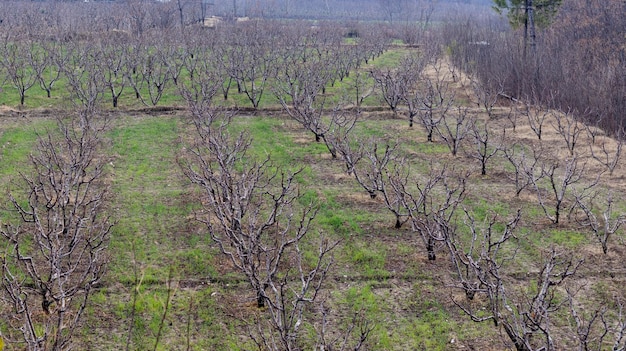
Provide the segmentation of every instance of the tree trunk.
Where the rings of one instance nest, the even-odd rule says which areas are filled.
[[[429,236],[427,244],[427,248],[428,258],[429,261],[434,261],[436,260],[436,256],[434,248],[434,240],[433,238]]]
[[[536,50],[536,35],[535,28],[534,11],[534,7],[533,0],[525,0],[525,7],[524,30],[524,48],[523,55],[524,61],[527,57],[528,46],[530,47],[531,55],[535,56]]]
[[[257,308],[264,308],[265,306],[265,298],[263,297],[263,293],[259,290],[257,293]]]
[[[535,56],[536,50],[536,35],[535,30],[534,11],[534,7],[533,0],[527,0],[527,9],[529,37],[530,42],[529,42],[531,50],[531,55]]]

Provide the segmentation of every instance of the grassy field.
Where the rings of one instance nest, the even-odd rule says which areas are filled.
[[[253,350],[244,322],[258,314],[253,293],[238,272],[222,256],[194,214],[201,206],[198,192],[187,182],[177,163],[185,140],[195,133],[186,112],[177,109],[147,112],[122,109],[112,112],[111,128],[106,135],[106,172],[113,198],[110,210],[116,221],[109,249],[110,260],[107,275],[88,306],[76,349],[95,350],[202,350]],[[462,293],[454,289],[448,254],[440,248],[437,261],[428,261],[422,240],[406,226],[396,230],[393,215],[386,210],[380,198],[371,199],[347,172],[341,160],[331,159],[325,147],[315,141],[296,122],[279,113],[260,111],[253,115],[236,116],[231,127],[233,132],[244,131],[253,138],[251,155],[259,158],[270,157],[275,166],[290,169],[303,168],[297,185],[306,202],[312,201],[320,207],[311,233],[321,231],[341,242],[335,252],[335,263],[323,287],[338,325],[346,324],[355,312],[362,311],[375,327],[367,342],[367,350],[504,350],[506,336],[490,323],[472,323],[451,301]],[[462,205],[481,222],[495,213],[503,222],[522,209],[522,221],[516,233],[520,249],[508,268],[514,290],[533,289],[542,260],[551,246],[586,260],[573,282],[589,312],[624,295],[623,234],[621,230],[611,239],[608,255],[604,255],[592,234],[566,218],[557,226],[548,221],[531,191],[524,191],[516,198],[510,165],[501,155],[489,162],[487,175],[481,177],[478,163],[462,154],[454,157],[440,138],[429,144],[420,125],[409,129],[407,120],[394,119],[385,110],[365,112],[353,132],[361,140],[377,139],[397,142],[403,154],[409,155],[412,177],[422,180],[433,166],[452,165],[457,172],[469,171],[468,194]],[[36,109],[19,112],[8,108],[1,112],[0,139],[2,150],[0,177],[4,189],[11,189],[19,172],[24,166],[37,135],[53,125],[52,116],[44,110],[48,100],[37,98],[35,87],[26,105]],[[626,209],[624,180],[626,167],[618,166],[613,175],[603,174],[598,187],[613,191],[620,212]],[[538,142],[524,121],[520,121],[515,131],[507,131],[508,141],[530,148]],[[543,146],[558,159],[565,159],[566,146],[547,123]],[[587,168],[580,186],[591,183],[603,169],[587,153],[587,139],[579,146]],[[575,327],[563,312],[552,321],[561,334],[571,333]],[[392,66],[404,53],[392,50],[373,63],[380,66]],[[487,121],[494,131],[510,127],[505,117]],[[469,233],[460,216],[457,224],[459,233]],[[4,96],[0,103],[15,107],[15,99]],[[371,106],[381,105],[375,96],[367,103]],[[350,81],[333,89],[349,89]],[[169,296],[170,300],[168,315],[163,318]],[[572,344],[559,345],[560,349],[572,348]],[[459,95],[466,93],[458,82]],[[475,116],[484,118],[476,108]],[[486,303],[479,298],[475,304]]]

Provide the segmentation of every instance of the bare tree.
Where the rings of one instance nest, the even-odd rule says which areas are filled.
[[[274,170],[268,158],[258,162],[246,155],[252,141],[244,133],[232,138],[227,130],[229,116],[215,116],[205,118],[212,112],[205,110],[203,115],[194,114],[194,123],[200,141],[188,148],[188,159],[181,159],[180,163],[187,178],[202,189],[206,207],[197,217],[207,228],[212,239],[237,270],[242,273],[255,292],[257,306],[265,309],[256,316],[256,326],[249,335],[259,348],[271,350],[300,350],[308,321],[304,313],[307,306],[311,306],[317,301],[325,279],[333,261],[331,253],[338,243],[320,235],[317,254],[310,260],[304,254],[302,245],[317,211],[311,204],[298,208],[299,193],[295,190],[295,178],[300,171],[290,173]]]
[[[546,164],[542,165],[542,172],[548,183],[548,191],[542,189],[538,180],[534,180],[533,183],[539,204],[543,210],[547,218],[555,224],[559,223],[561,215],[567,200],[566,196],[570,194],[571,190],[570,188],[581,181],[585,172],[586,163],[580,163],[580,158],[575,156],[566,160],[563,165],[558,162],[554,162],[549,165]],[[597,184],[599,178],[599,174],[595,181],[585,187],[586,188],[579,193],[583,193]],[[552,204],[547,203],[548,197],[552,202]],[[573,205],[573,202],[568,205]]]
[[[395,118],[398,113],[398,108],[405,97],[410,88],[409,87],[414,84],[415,77],[418,72],[414,72],[408,65],[401,65],[400,68],[394,70],[388,69],[379,69],[370,71],[371,77],[375,80],[376,84],[380,91],[382,99],[389,107],[392,111]]]
[[[256,293],[258,306],[263,307],[270,298],[265,290],[276,282],[279,266],[287,257],[288,248],[295,247],[308,231],[316,212],[312,207],[307,207],[302,210],[299,220],[291,208],[298,197],[293,186],[294,178],[300,172],[288,173],[278,173],[273,171],[268,159],[258,162],[247,158],[246,154],[251,142],[250,138],[243,133],[234,138],[230,136],[227,129],[230,117],[215,116],[216,112],[204,111],[209,115],[195,115],[194,122],[199,139],[198,143],[189,147],[189,161],[181,160],[181,165],[186,176],[192,183],[200,186],[207,197],[206,217],[198,217],[207,227],[212,238],[240,272],[244,274]]]
[[[354,91],[354,96],[355,106],[358,111],[361,107],[365,99],[372,95],[374,92],[374,85],[370,80],[368,75],[357,69],[353,74],[350,86]]]
[[[42,49],[46,54],[46,64],[38,70],[37,68],[39,85],[46,93],[48,98],[50,98],[52,90],[55,85],[60,79],[66,63],[67,63],[68,57],[67,48],[62,44],[55,41],[47,42],[48,41],[43,41],[38,44],[42,45]]]
[[[322,319],[316,330],[318,337],[315,349],[334,351],[332,350],[341,351],[352,350],[357,351],[364,347],[367,339],[374,328],[371,322],[365,318],[361,312],[355,313],[347,327],[339,333],[335,331],[334,333],[328,321],[328,310],[323,303],[320,306]]]
[[[500,136],[499,141],[494,142],[489,139],[494,137],[494,132],[488,128],[487,123],[482,123],[482,127],[478,126],[478,122],[472,123],[470,135],[474,146],[468,153],[469,156],[479,161],[481,166],[481,175],[486,175],[487,171],[487,162],[492,158],[498,154],[499,150],[501,150],[504,143],[504,132]]]
[[[276,74],[278,55],[278,42],[271,39],[275,37],[271,31],[273,27],[266,28],[267,24],[261,21],[256,20],[241,26],[234,27],[234,43],[229,44],[229,60],[234,61],[230,63],[232,77],[237,83],[239,92],[245,94],[254,109],[258,109],[261,100],[268,80]]]
[[[420,115],[420,113],[423,113],[423,98],[419,91],[417,90],[406,94],[403,98],[404,105],[406,104],[408,112],[409,127],[412,128],[414,123],[415,117]],[[432,131],[434,130],[434,126],[429,129],[427,129],[428,133],[429,141],[432,141]],[[424,123],[425,127],[426,125],[430,126],[430,124]]]
[[[334,153],[342,158],[345,164],[347,174],[350,175],[354,172],[354,168],[363,156],[363,148],[359,141],[352,137],[352,131],[356,125],[356,123],[360,117],[360,112],[358,109],[355,111],[345,111],[341,113],[341,118],[337,117],[338,123],[334,124],[328,135],[328,142]]]
[[[125,72],[128,83],[135,93],[135,98],[139,100],[142,98],[142,94],[145,84],[143,77],[142,67],[144,58],[149,51],[147,46],[143,41],[137,40],[132,43],[132,50],[130,47],[126,48],[127,62],[127,66]]]
[[[595,114],[589,113],[592,111],[587,111],[584,125],[583,126],[585,129],[587,135],[591,140],[591,145],[595,145],[597,137],[606,134],[600,127],[601,123],[603,122],[604,116],[600,114]]]
[[[432,115],[434,108],[444,102],[443,91],[434,91],[448,86],[438,84],[444,82],[434,82],[425,75],[423,71],[427,64],[434,60],[436,56],[434,50],[429,50],[421,56],[415,57],[407,57],[401,63],[401,67],[406,71],[411,72],[407,80],[407,83],[401,96],[401,100],[406,105],[408,110],[409,126],[413,127],[414,118],[421,113],[425,113],[429,112],[431,116],[424,116],[423,123],[429,132],[430,137],[429,141],[432,141],[432,134],[433,124],[426,121],[433,121]]]
[[[228,100],[229,95],[231,87],[232,87],[233,79],[232,71],[236,68],[232,66],[235,64],[232,60],[224,58],[229,54],[230,49],[227,44],[223,43],[219,43],[214,49],[217,57],[221,57],[223,59],[216,59],[216,70],[218,70],[228,77],[222,86],[221,90],[224,100]]]
[[[462,202],[466,194],[466,182],[469,174],[451,176],[446,166],[439,170],[433,170],[424,184],[417,184],[417,192],[413,193],[406,188],[402,189],[402,203],[408,212],[412,230],[420,235],[426,249],[428,260],[436,260],[437,245],[444,245],[454,234],[456,230],[454,219],[458,205]],[[436,191],[438,187],[442,187],[440,193]]]
[[[103,83],[105,84],[109,91],[113,108],[117,108],[119,99],[127,83],[127,76],[125,73],[127,66],[126,62],[127,58],[125,54],[125,50],[120,50],[116,45],[112,45],[106,42],[100,42],[97,49],[97,54],[100,59],[98,63],[102,69],[104,79]]]
[[[351,175],[354,173],[356,165],[359,164],[364,155],[364,151],[365,149],[362,143],[358,140],[350,135],[349,131],[346,133],[333,133],[331,140],[333,147],[344,162],[346,169],[346,174]],[[365,190],[374,198],[376,196],[374,187],[373,186],[370,192],[364,185]]]
[[[131,22],[131,26],[133,33],[137,38],[143,36],[149,21],[149,6],[146,0],[128,0],[127,3],[127,13],[129,18]]]
[[[445,142],[453,156],[457,155],[461,145],[461,143],[468,135],[472,125],[476,122],[469,115],[468,108],[458,107],[456,113],[452,116],[449,114],[444,114],[441,121],[438,125],[436,129],[439,135]]]
[[[70,58],[64,70],[63,74],[68,80],[68,86],[73,98],[72,102],[81,107],[83,116],[90,116],[97,108],[106,88],[104,74],[99,62],[101,58],[98,51],[92,46],[88,44],[81,46],[83,44],[76,44],[71,50]]]
[[[610,175],[613,175],[614,170],[618,166],[621,155],[622,149],[624,145],[625,136],[623,132],[618,132],[618,133],[614,141],[603,136],[601,147],[601,152],[596,151],[593,142],[590,146],[591,154],[593,158],[606,167]],[[614,144],[615,148],[610,147],[610,144]]]
[[[473,300],[477,293],[488,292],[490,287],[483,282],[489,279],[489,272],[482,272],[480,268],[483,265],[498,271],[507,260],[499,255],[504,248],[505,243],[515,237],[514,232],[521,218],[521,210],[518,210],[516,216],[505,225],[501,234],[496,233],[496,226],[498,218],[497,213],[485,218],[483,224],[477,223],[476,217],[464,208],[466,217],[465,222],[471,233],[471,239],[465,248],[461,247],[459,238],[453,237],[446,238],[446,243],[450,251],[452,261],[459,285],[457,287],[463,290],[467,300]]]
[[[26,41],[17,40],[14,38],[2,38],[4,39],[1,45],[0,50],[2,50],[0,62],[4,68],[5,72],[7,73],[8,79],[17,90],[20,97],[20,105],[24,105],[27,91],[37,83],[38,71],[35,69],[42,69],[45,58],[41,56],[41,49],[37,48],[33,42],[29,45]],[[30,64],[35,62],[35,66]]]
[[[404,198],[407,185],[409,181],[409,172],[407,160],[397,154],[397,143],[373,141],[364,143],[346,134],[345,138],[339,139],[335,138],[336,148],[338,153],[345,163],[347,173],[354,176],[357,182],[369,195],[373,199],[381,197],[386,207],[395,217],[394,228],[400,228],[409,218]]]
[[[377,198],[379,194],[384,202],[386,207],[395,217],[395,228],[401,228],[404,223],[408,220],[408,215],[402,203],[403,192],[400,190],[405,188],[407,184],[409,173],[406,159],[397,155],[397,144],[388,142],[383,144],[375,141],[372,141],[366,145],[362,145],[348,158],[344,157],[349,172],[353,173],[357,181],[368,193],[371,199]]]
[[[171,68],[167,63],[169,58],[163,56],[164,52],[161,50],[157,50],[153,53],[149,48],[144,54],[142,58],[141,64],[138,68],[141,75],[141,79],[145,84],[148,95],[150,100],[149,101],[152,106],[156,106],[162,97],[165,90],[172,79]],[[140,95],[142,102],[147,106],[147,101]],[[198,62],[203,62],[201,57],[197,57]],[[192,70],[188,69],[188,72],[193,72]]]
[[[616,216],[613,212],[613,208],[614,202],[612,193],[609,191],[602,206],[597,209],[595,207],[595,200],[599,193],[595,192],[588,196],[581,194],[576,194],[576,205],[582,212],[582,216],[575,219],[582,225],[589,228],[602,246],[605,255],[608,251],[608,241],[626,221],[626,215],[621,214]],[[598,209],[600,213],[598,215]]]
[[[407,56],[402,59],[395,71],[385,71],[382,75],[380,71],[372,71],[371,74],[381,89],[384,101],[390,106],[395,116],[400,103],[404,103],[408,106],[409,122],[411,128],[415,117],[422,109],[425,94],[424,87],[420,86],[421,80],[428,79],[423,75],[423,71],[427,64],[434,60],[435,53],[434,50],[427,50],[422,55]]]
[[[620,300],[616,301],[617,313],[613,315],[608,307],[604,306],[594,309],[590,312],[580,309],[574,299],[575,294],[571,289],[567,288],[567,298],[569,306],[569,315],[574,324],[575,329],[572,334],[575,334],[578,342],[580,351],[598,351],[606,349],[609,345],[606,340],[612,336],[614,337],[611,350],[616,351],[623,351],[626,347],[624,340],[626,337],[626,323],[624,319],[623,312],[624,305]]]
[[[191,55],[190,51],[185,46],[181,46],[176,42],[169,41],[156,46],[157,51],[157,57],[165,63],[169,74],[169,77],[177,87],[180,82],[180,77],[183,73],[187,57]]]
[[[111,220],[105,213],[107,187],[103,180],[102,161],[98,154],[100,130],[84,124],[85,119],[81,118],[81,124],[59,122],[61,135],[49,133],[40,137],[36,150],[30,157],[33,173],[23,172],[22,177],[26,198],[10,196],[12,208],[17,216],[4,225],[1,231],[6,253],[2,256],[2,298],[12,305],[12,316],[5,319],[14,329],[10,331],[8,342],[17,342],[16,334],[22,334],[22,342],[28,350],[71,350],[73,336],[76,332],[92,291],[104,275],[107,261],[106,251],[112,226]]]
[[[502,150],[506,158],[514,168],[514,174],[512,180],[514,181],[516,189],[516,196],[519,196],[521,192],[529,186],[536,183],[545,176],[541,168],[541,164],[543,151],[542,148],[533,148],[530,150],[525,150],[523,146],[516,143],[509,146],[503,147]]]
[[[477,105],[482,106],[485,111],[490,119],[493,117],[493,111],[499,99],[504,92],[504,85],[501,79],[494,78],[490,79],[491,81],[483,83],[476,78],[471,80],[471,85],[474,92],[474,96],[476,97],[477,101],[476,100]]]
[[[256,322],[257,328],[250,336],[259,348],[270,350],[302,350],[305,343],[307,323],[311,323],[305,313],[305,308],[310,307],[320,299],[322,285],[333,262],[332,257],[328,257],[337,244],[323,237],[320,241],[316,257],[313,262],[306,262],[301,248],[299,239],[293,242],[293,252],[290,258],[294,263],[294,268],[286,270],[283,277],[273,276],[268,280],[266,299],[267,303],[266,316],[258,314]]]
[[[287,60],[277,77],[277,81],[274,87],[274,94],[290,117],[302,124],[304,128],[314,134],[316,142],[323,141],[334,159],[337,155],[327,137],[328,133],[333,129],[333,125],[340,124],[345,121],[344,116],[338,108],[332,109],[330,118],[326,121],[324,114],[327,106],[326,95],[322,93],[330,78],[331,73],[326,62],[318,57],[310,57],[303,61],[301,57],[283,57]]]
[[[517,127],[518,122],[519,114],[515,106],[510,106],[510,107],[506,117],[507,119],[511,124],[511,125],[513,132],[515,132]]]
[[[422,110],[418,115],[422,125],[426,130],[428,143],[433,141],[433,135],[453,104],[454,98],[454,94],[449,90],[449,85],[442,77],[440,69],[436,69],[437,75],[433,78],[425,77],[420,83],[424,86],[418,86],[415,95],[411,95],[409,110]],[[421,103],[422,107],[418,107]]]
[[[565,112],[557,112],[552,115],[554,115],[556,124],[552,124],[554,128],[557,132],[563,139],[571,156],[573,156],[575,148],[578,142],[579,138],[585,129],[581,124],[577,122],[574,115],[572,111],[567,111]]]
[[[494,219],[490,219],[485,229],[477,231],[475,221],[470,215],[468,224],[473,230],[473,237],[466,249],[462,249],[459,243],[452,242],[450,247],[460,286],[469,301],[477,294],[485,295],[487,299],[487,306],[477,305],[452,299],[454,303],[475,322],[492,321],[497,328],[502,328],[513,345],[506,345],[520,351],[557,350],[550,317],[562,307],[555,294],[555,289],[562,285],[564,281],[575,274],[583,261],[575,261],[570,257],[565,257],[552,248],[537,277],[536,287],[530,291],[515,294],[504,276],[503,268],[505,264],[513,259],[506,247],[513,236],[513,231],[519,220],[519,210],[518,216],[508,223],[501,234],[493,235]]]
[[[537,136],[539,140],[541,140],[543,131],[544,124],[547,118],[551,113],[547,110],[543,109],[537,105],[533,106],[529,104],[525,104],[525,108],[521,113],[526,116],[530,127]]]

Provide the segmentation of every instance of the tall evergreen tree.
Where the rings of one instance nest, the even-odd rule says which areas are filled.
[[[513,28],[524,27],[524,54],[525,56],[529,46],[532,52],[535,53],[536,43],[536,26],[540,27],[546,27],[550,24],[563,0],[493,0],[493,8],[500,14],[506,13]]]

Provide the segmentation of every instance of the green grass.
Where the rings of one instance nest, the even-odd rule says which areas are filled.
[[[181,231],[185,219],[191,214],[194,204],[185,202],[183,197],[182,180],[177,170],[176,157],[176,141],[178,137],[178,120],[169,118],[161,118],[131,119],[126,117],[124,128],[114,128],[110,133],[114,157],[109,166],[114,179],[112,187],[115,197],[117,217],[118,222],[114,229],[111,246],[122,251],[132,242],[137,250],[138,259],[149,268],[147,274],[151,279],[153,274],[164,275],[163,267],[159,268],[162,262],[173,260],[175,256],[177,241],[186,239],[187,235]],[[111,269],[117,277],[130,269],[128,256],[124,255],[112,262]]]
[[[367,277],[375,277],[388,276],[391,274],[384,269],[387,253],[383,246],[375,244],[370,244],[359,242],[360,243],[348,244],[346,245],[345,249],[349,256],[350,263],[352,263],[357,271],[362,272],[363,275]]]
[[[569,230],[565,229],[554,229],[549,231],[548,235],[549,235],[551,241],[556,244],[569,249],[574,249],[578,247],[587,242],[587,236],[583,233],[576,231]]]
[[[19,127],[15,125],[0,129],[0,158],[2,162],[0,164],[0,176],[4,177],[7,176],[16,175],[18,171],[22,171],[29,154],[33,151],[33,148],[37,142],[37,137],[38,133],[45,133],[45,130],[54,128],[54,122],[45,120],[41,120],[34,123],[28,123],[27,125]]]

